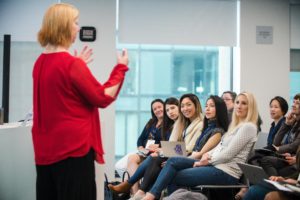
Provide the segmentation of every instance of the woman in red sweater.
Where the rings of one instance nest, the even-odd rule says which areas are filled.
[[[104,163],[100,127],[100,122],[98,108],[105,108],[115,100],[121,88],[127,69],[128,59],[127,50],[123,51],[122,55],[118,55],[118,63],[113,69],[107,82],[100,84],[92,74],[85,62],[89,60],[92,53],[91,50],[85,49],[79,57],[73,56],[68,52],[69,48],[74,41],[79,30],[78,20],[79,12],[73,5],[59,3],[51,6],[46,12],[44,16],[42,26],[38,34],[38,41],[45,50],[38,58],[35,63],[33,71],[33,114],[34,112],[32,133],[37,173],[36,193],[38,200],[96,200],[96,190],[94,160],[101,164]]]

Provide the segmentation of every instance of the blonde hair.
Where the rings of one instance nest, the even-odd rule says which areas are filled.
[[[250,122],[256,125],[257,127],[258,117],[258,109],[256,101],[253,94],[248,92],[243,92],[239,94],[235,100],[235,105],[238,98],[240,96],[245,96],[248,102],[248,109],[246,118],[243,120],[239,118],[236,114],[236,112],[235,107],[232,116],[232,121],[229,127],[228,132],[230,133],[242,123],[245,122]]]
[[[173,129],[170,137],[170,141],[181,141],[183,140],[182,135],[183,131],[189,126],[190,122],[191,124],[190,120],[183,115],[180,109],[178,118],[174,124],[174,128]],[[181,105],[184,98],[189,98],[193,103],[195,107],[195,114],[196,118],[200,118],[201,122],[203,119],[202,112],[202,108],[199,100],[197,96],[193,94],[184,94],[180,99],[179,108],[181,108]]]
[[[69,47],[72,43],[72,26],[74,22],[79,15],[78,9],[73,6],[69,4],[62,3],[58,3],[49,7],[46,12],[43,19],[42,26],[38,34],[38,40],[42,47],[44,47],[49,44],[56,46],[60,45],[65,47]]]

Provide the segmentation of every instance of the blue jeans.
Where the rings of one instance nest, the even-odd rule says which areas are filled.
[[[248,191],[245,195],[243,199],[244,200],[264,200],[266,194],[272,191],[273,190],[271,190],[266,187],[264,187],[260,185],[254,185],[250,187]]]
[[[141,179],[144,175],[144,173],[145,173],[148,166],[152,161],[152,156],[148,156],[139,166],[133,175],[128,179],[128,183],[133,184],[134,184]]]
[[[233,177],[219,169],[212,166],[208,166],[198,167],[193,168],[193,165],[196,160],[188,158],[182,157],[173,157],[168,160],[165,166],[160,173],[155,183],[149,192],[157,198],[159,198],[162,191],[165,188],[170,184],[174,184],[178,186],[192,187],[205,184],[217,185],[238,184],[239,180]]]

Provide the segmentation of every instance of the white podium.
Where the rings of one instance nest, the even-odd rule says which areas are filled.
[[[35,200],[35,186],[36,174],[31,133],[31,126],[21,126],[21,123],[10,123],[8,124],[0,125],[0,192],[0,200]]]

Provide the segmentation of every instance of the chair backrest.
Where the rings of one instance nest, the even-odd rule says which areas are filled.
[[[255,144],[254,149],[260,149],[266,146],[267,144],[268,133],[263,132],[259,132],[258,135],[257,142]]]

